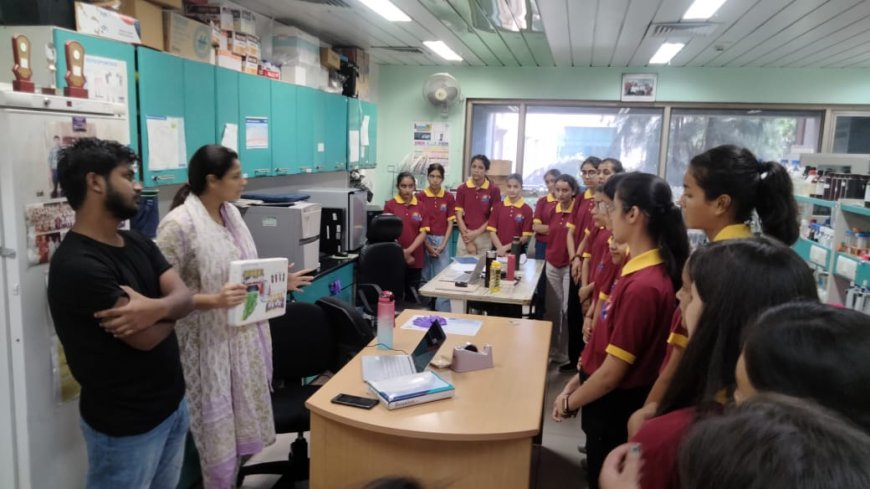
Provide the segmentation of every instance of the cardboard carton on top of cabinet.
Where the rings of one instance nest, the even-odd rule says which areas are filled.
[[[188,17],[193,18],[205,23],[212,22],[221,30],[226,31],[234,31],[234,26],[233,13],[231,8],[221,5],[208,5],[186,4],[184,11],[184,15]]]
[[[248,56],[244,58],[242,65],[242,71],[249,74],[256,75],[258,74],[259,63],[259,59]]]
[[[340,54],[345,56],[349,61],[357,66],[359,74],[366,77],[369,73],[369,55],[364,49],[355,47],[340,47],[333,49]]]
[[[162,11],[161,7],[145,0],[124,0],[120,3],[119,12],[125,15],[135,18],[139,21],[141,44],[159,50],[164,50],[164,29]]]
[[[75,2],[76,28],[78,32],[135,44],[141,43],[139,21],[134,18],[112,10],[81,2]]]
[[[251,11],[244,9],[232,9],[234,31],[249,35],[256,35],[256,27],[254,15]]]
[[[246,56],[248,53],[248,40],[246,34],[231,31],[226,33],[227,39],[227,49],[234,54],[241,56]]]
[[[179,10],[183,9],[183,4],[182,0],[149,0],[151,2],[166,8]]]
[[[247,45],[246,56],[254,57],[258,59],[262,57],[261,54],[261,45],[258,37],[253,35],[247,35]]]
[[[341,68],[341,63],[340,56],[335,51],[330,48],[320,48],[320,56],[321,64],[325,67],[331,69],[337,70]]]
[[[236,71],[242,71],[243,65],[243,61],[242,57],[226,50],[217,50],[216,60],[216,64],[221,67],[232,69]]]
[[[165,42],[164,46],[166,51],[192,60],[214,64],[214,49],[212,43],[212,27],[181,15],[172,11],[164,11],[164,26]]]

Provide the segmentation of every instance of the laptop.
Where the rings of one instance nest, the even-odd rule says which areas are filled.
[[[422,372],[433,358],[446,339],[446,335],[443,329],[437,321],[433,321],[433,323],[416,347],[411,355],[368,355],[362,357],[362,367],[363,381],[375,381]]]
[[[484,268],[485,264],[485,257],[478,257],[475,267],[471,272],[467,272],[460,275],[455,279],[454,283],[464,283],[468,285],[474,285],[478,283],[482,278],[482,272]]]

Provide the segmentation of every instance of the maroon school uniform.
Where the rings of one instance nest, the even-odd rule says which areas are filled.
[[[577,237],[576,227],[573,221],[574,213],[574,209],[576,201],[572,200],[567,209],[563,209],[561,203],[557,203],[552,217],[550,223],[549,234],[550,238],[548,242],[546,254],[546,262],[550,265],[560,268],[568,265],[569,261],[567,246],[567,237],[568,233],[574,233],[575,241]]]
[[[654,249],[634,257],[626,263],[607,303],[606,319],[593,330],[589,366],[592,371],[584,369],[590,375],[602,364],[608,354],[629,364],[630,368],[617,388],[626,389],[650,386],[655,382],[665,351],[664,346],[676,303],[672,283],[665,269],[659,251]]]
[[[682,320],[681,311],[678,307],[674,312],[670,328],[669,334],[666,341],[666,353],[660,368],[660,372],[663,371],[669,361],[674,349],[685,350],[689,341],[688,332]]]
[[[393,214],[398,216],[402,219],[403,225],[402,232],[397,241],[403,249],[409,247],[414,241],[420,233],[425,233],[429,231],[428,218],[425,214],[424,208],[420,204],[415,195],[408,206],[403,199],[397,194],[393,199],[386,202],[384,208],[384,212]],[[424,247],[421,243],[413,253],[414,263],[408,267],[415,269],[422,269],[424,261],[423,252]]]
[[[696,407],[689,407],[670,412],[647,420],[640,429],[630,441],[640,444],[644,462],[640,487],[660,489],[679,489],[679,482],[677,462],[680,444],[694,422],[696,415]]]
[[[549,225],[558,202],[556,198],[551,193],[547,193],[546,198],[542,198],[537,200],[533,217],[533,224],[538,224]],[[535,233],[534,237],[537,242],[544,243],[548,243],[549,234]]]
[[[590,258],[591,262],[590,277],[590,282],[594,283],[593,290],[593,297],[601,301],[601,295],[606,300],[609,296],[614,282],[622,266],[613,263],[612,255],[609,250],[609,246],[612,239],[612,232],[606,229],[600,229],[596,236]]]
[[[493,207],[487,226],[487,231],[495,231],[502,245],[511,243],[514,236],[521,237],[523,236],[530,237],[534,234],[532,231],[532,223],[533,215],[531,207],[525,203],[522,197],[515,202],[510,202],[507,198],[502,201],[496,203]]]
[[[595,227],[592,215],[592,210],[595,204],[592,191],[587,189],[583,194],[579,194],[575,199],[576,200],[574,222],[579,231],[580,239],[589,234]]]
[[[466,182],[460,185],[457,190],[455,208],[457,212],[463,212],[463,219],[467,228],[471,230],[477,229],[486,224],[491,213],[492,206],[501,200],[501,195],[498,186],[487,178],[480,187],[475,187],[473,180],[469,178]]]
[[[427,188],[422,191],[418,192],[416,196],[425,213],[429,220],[429,234],[436,236],[444,236],[447,230],[448,222],[455,221],[455,200],[452,194],[446,191],[442,188],[439,193],[434,193],[431,189]]]

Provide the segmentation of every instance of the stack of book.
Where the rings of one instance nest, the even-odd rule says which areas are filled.
[[[368,381],[369,388],[386,408],[390,410],[399,408],[453,397],[455,393],[455,387],[430,370],[423,372],[375,381]]]

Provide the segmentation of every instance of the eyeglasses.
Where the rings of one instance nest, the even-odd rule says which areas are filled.
[[[581,171],[581,175],[585,177],[589,177],[598,175],[598,170],[589,170],[587,171]]]

